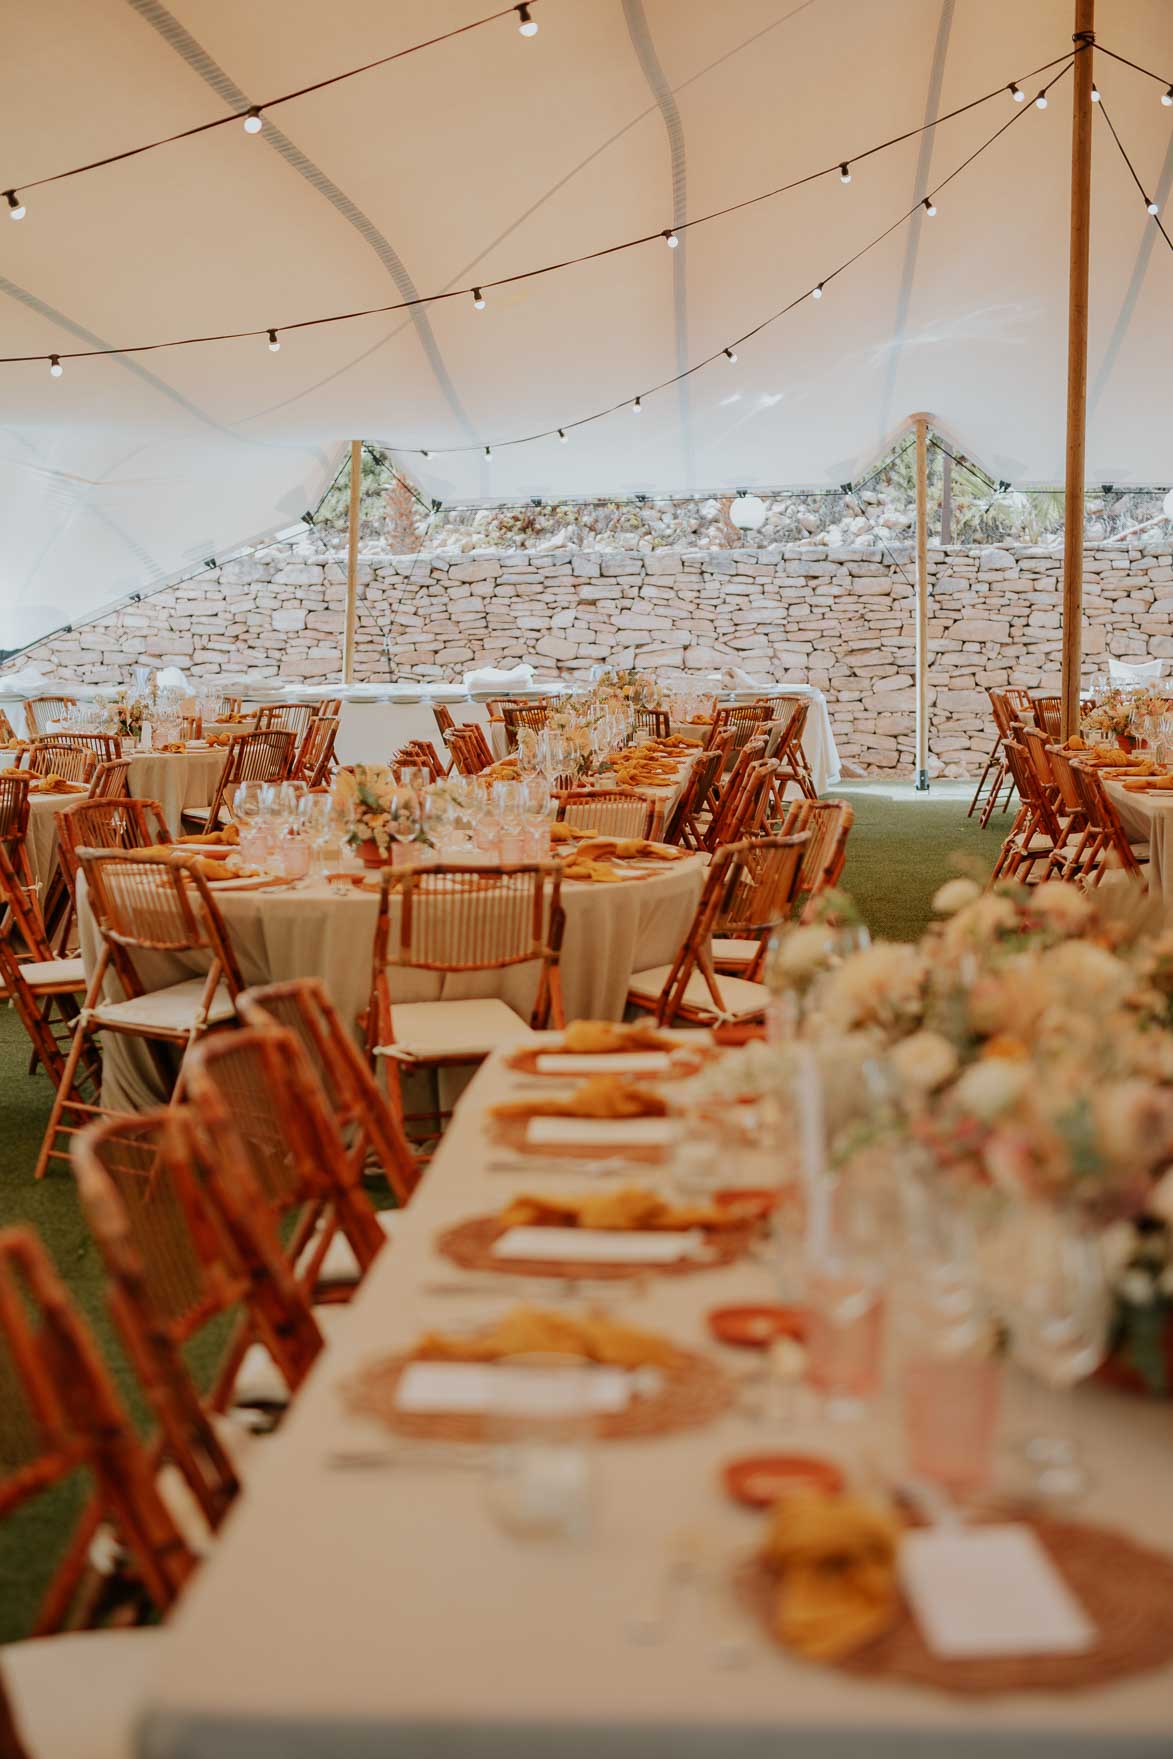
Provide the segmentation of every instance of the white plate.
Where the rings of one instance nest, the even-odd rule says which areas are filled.
[[[526,1142],[531,1147],[582,1147],[586,1149],[602,1147],[668,1147],[675,1139],[675,1125],[673,1119],[662,1116],[608,1119],[554,1116],[530,1118],[527,1123]]]
[[[615,1231],[574,1228],[520,1226],[509,1229],[496,1240],[491,1249],[492,1256],[503,1259],[570,1261],[588,1263],[634,1263],[665,1264],[703,1255],[707,1247],[702,1230],[656,1231]]]

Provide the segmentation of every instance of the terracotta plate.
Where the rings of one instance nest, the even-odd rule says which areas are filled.
[[[757,1304],[719,1307],[708,1313],[709,1329],[718,1340],[724,1343],[746,1348],[765,1349],[782,1337],[803,1341],[806,1327],[805,1316],[801,1309],[775,1304]]]
[[[722,1478],[726,1492],[735,1500],[752,1508],[768,1508],[789,1492],[817,1490],[834,1496],[843,1490],[845,1482],[842,1472],[833,1462],[819,1457],[795,1454],[762,1454],[742,1457],[729,1462],[722,1468]]]

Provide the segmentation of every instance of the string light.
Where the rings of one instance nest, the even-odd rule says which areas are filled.
[[[642,402],[641,397],[637,395],[632,405],[633,414],[634,413],[638,415],[642,412]]]
[[[1020,104],[1024,102],[1025,98],[1025,93],[1015,82],[1011,82],[1007,88],[1016,104]]]
[[[736,363],[738,356],[735,350],[729,347],[725,347],[723,351],[725,356],[731,364]]]
[[[63,372],[63,367],[57,354],[50,355],[50,375],[56,378],[62,377]]]
[[[811,292],[811,299],[819,300],[823,297],[824,283],[819,283]]]
[[[473,300],[474,308],[478,310],[485,309],[486,302],[483,293],[479,287],[473,288]]]
[[[667,229],[663,231],[662,235],[668,247],[674,249],[678,247],[679,241],[677,234],[673,230]]]
[[[9,210],[9,218],[14,221],[20,221],[25,217],[26,209],[16,192],[11,189],[5,192],[5,197]]]
[[[925,197],[922,204],[928,217],[935,217],[937,214],[937,209],[934,203],[930,197]]]
[[[280,350],[281,344],[275,329],[270,328],[268,332],[268,346],[270,351],[275,353]]]
[[[1163,106],[1168,107],[1173,106],[1173,84],[1171,84],[1165,93],[1161,95],[1161,102]]]
[[[852,173],[849,164],[845,162],[840,165],[839,177],[842,184],[847,185],[852,182]]]
[[[1150,216],[1156,216],[1159,212],[1159,205],[1156,200],[1150,197],[1146,201],[1146,209]]]
[[[431,455],[429,450],[425,449],[420,449],[420,456],[425,459],[429,459]]]
[[[1041,110],[1048,108],[1048,98],[1045,90],[1041,90],[1038,94],[1035,100],[1035,107]]]
[[[518,31],[524,37],[531,37],[537,34],[539,27],[537,22],[532,19],[528,4],[521,4],[516,9],[519,16]]]
[[[1090,95],[1091,100],[1094,104],[1100,102],[1101,96],[1098,87],[1094,84],[1093,84]]]
[[[560,442],[567,443],[568,437],[564,429],[560,428],[557,431],[557,436]]]
[[[244,118],[243,125],[244,131],[251,135],[259,134],[264,126],[264,120],[258,107],[251,107]]]

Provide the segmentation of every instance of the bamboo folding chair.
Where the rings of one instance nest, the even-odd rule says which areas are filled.
[[[1061,737],[1062,702],[1059,695],[1030,695],[1030,709],[1036,724],[1051,741],[1058,741]]]
[[[34,778],[30,771],[5,770],[0,773],[0,845],[7,853],[23,889],[35,895],[35,884],[27,854],[27,839],[29,812],[29,791]],[[0,927],[6,919],[0,914]]]
[[[237,999],[237,1012],[247,1026],[259,1029],[278,1027],[293,1034],[300,1044],[319,1081],[355,1172],[367,1176],[373,1171],[383,1178],[400,1207],[407,1203],[418,1182],[419,1170],[401,1127],[345,1023],[337,1013],[320,979],[305,978],[249,989]]]
[[[471,723],[463,727],[454,729],[446,735],[447,746],[452,753],[454,765],[459,773],[467,775],[477,775],[494,763],[492,753],[480,724]]]
[[[0,981],[30,1040],[34,1066],[39,1061],[56,1087],[62,1078],[78,1022],[80,1004],[88,986],[82,959],[58,957],[51,945],[22,846],[0,838]],[[97,1080],[98,1060],[92,1049],[86,1065],[91,1079]]]
[[[236,1134],[275,1234],[306,1300],[347,1298],[388,1241],[398,1211],[376,1212],[362,1187],[361,1170],[344,1142],[330,1104],[296,1035],[270,1023],[261,1029],[244,1026],[236,1033],[206,1039],[194,1049],[187,1066],[187,1092],[210,1141],[219,1143],[222,1133]],[[292,1232],[280,1225],[292,1218]]]
[[[117,760],[121,755],[121,740],[119,736],[103,733],[57,733],[51,736],[51,741],[54,745],[86,750],[92,753],[99,763],[105,763]]]
[[[646,733],[653,738],[669,738],[671,734],[671,719],[668,710],[653,708],[644,708],[635,710],[635,725],[638,732]]]
[[[302,740],[293,768],[294,775],[312,789],[329,785],[335,766],[335,744],[340,724],[340,716],[317,715],[310,723]]]
[[[9,742],[16,742],[19,738],[6,712],[0,707],[0,741]]]
[[[129,798],[129,771],[131,760],[126,757],[109,761],[99,762],[90,779],[88,800]]]
[[[90,908],[103,943],[85,998],[36,1165],[36,1178],[43,1177],[51,1158],[64,1158],[67,1148],[56,1145],[59,1133],[67,1138],[85,1121],[108,1114],[92,1079],[82,1077],[82,1060],[96,1034],[113,1033],[145,1041],[165,1091],[173,1087],[177,1075],[170,1061],[178,1053],[179,1079],[187,1052],[209,1029],[235,1023],[234,1000],[243,986],[236,958],[222,918],[203,877],[181,861],[149,861],[138,850],[81,850],[76,853],[86,880]],[[209,961],[207,973],[148,991],[135,965],[134,955],[199,956]],[[104,990],[112,967],[124,999],[108,1000]]]
[[[29,756],[29,769],[35,776],[44,777],[52,774],[72,783],[90,784],[98,765],[98,760],[93,752],[83,747],[70,746],[54,740],[41,739],[34,744]]]
[[[136,1583],[161,1614],[171,1609],[197,1562],[182,1538],[159,1494],[149,1459],[137,1439],[90,1334],[35,1234],[23,1226],[0,1233],[0,1516],[80,1472],[89,1474],[94,1494],[41,1605],[33,1635],[59,1630],[69,1618],[91,1620],[97,1610],[91,1595],[79,1609],[79,1593],[86,1579],[89,1547],[100,1522],[112,1525]]]
[[[506,867],[449,866],[441,870],[390,869],[383,875],[373,949],[370,1001],[364,1025],[369,1055],[383,1059],[388,1071],[418,1067],[431,1071],[479,1064],[494,1049],[529,1038],[532,1031],[563,1024],[559,961],[565,921],[560,896],[561,870],[556,864],[526,864]],[[537,989],[528,1022],[503,1000],[493,997],[398,1003],[392,1000],[395,973],[433,973],[439,982],[476,973],[505,972],[524,965],[537,965]],[[399,1081],[391,1089],[400,1117],[404,1118]]]
[[[317,704],[317,713],[320,718],[340,718],[342,709],[342,697],[336,698],[321,698]]]
[[[781,824],[779,834],[784,836],[805,833],[808,838],[803,857],[796,914],[798,920],[812,920],[819,896],[839,885],[845,863],[847,842],[854,819],[854,810],[847,802],[835,800],[801,801],[791,802]]]
[[[1088,822],[1084,806],[1084,798],[1071,756],[1061,745],[1049,744],[1046,749],[1050,772],[1056,786],[1056,811],[1068,828],[1068,837],[1064,847],[1062,862],[1055,864],[1060,878],[1070,881],[1078,880],[1083,875],[1086,863],[1093,862],[1096,851],[1096,835]]]
[[[214,828],[219,822],[226,803],[231,812],[231,798],[241,782],[252,780],[266,782],[283,780],[289,775],[296,751],[296,736],[287,728],[243,733],[232,740],[211,801],[208,808],[185,808],[181,814],[182,822],[200,828]]]
[[[56,696],[46,695],[26,700],[24,707],[26,726],[30,738],[35,740],[47,734],[50,722],[58,722],[64,719],[68,710],[77,706],[76,699],[68,696]]]
[[[137,849],[170,842],[170,834],[159,802],[125,797],[97,798],[91,797],[71,809],[56,814],[59,868],[72,906],[76,906],[76,878],[79,866],[78,851],[83,848],[100,849]]]
[[[746,745],[736,759],[704,834],[705,848],[711,852],[723,844],[739,841],[742,835],[749,835],[764,822],[770,802],[770,796],[777,767],[764,756],[764,740],[759,738]]]
[[[177,1514],[184,1502],[171,1495],[166,1463],[182,1477],[203,1521],[187,1534],[193,1550],[204,1550],[206,1531],[215,1533],[240,1489],[237,1450],[223,1415],[232,1404],[242,1342],[260,1341],[281,1379],[284,1405],[298,1389],[322,1346],[322,1337],[267,1219],[264,1202],[234,1135],[212,1144],[189,1107],[178,1106],[92,1125],[74,1137],[71,1158],[83,1211],[105,1267],[110,1311],[158,1427],[153,1454],[162,1493]],[[196,1390],[184,1361],[184,1349],[225,1314],[235,1318],[231,1341],[219,1352],[234,1372],[217,1371],[205,1396]]]
[[[699,752],[664,834],[664,841],[700,851],[705,847],[701,815],[714,810],[713,791],[723,773],[730,748],[731,736],[726,734]]]
[[[513,751],[517,747],[519,731],[523,728],[539,733],[547,727],[550,713],[548,704],[522,704],[506,703],[502,705],[501,719],[504,727],[508,750]]]
[[[660,1026],[679,1020],[709,1025],[764,1016],[770,993],[763,983],[736,976],[718,976],[714,964],[713,941],[755,941],[761,950],[751,969],[757,970],[770,934],[790,920],[801,876],[805,835],[748,840],[722,847],[714,855],[692,925],[674,962],[638,973],[630,980],[627,1005],[655,1014]]]
[[[588,788],[570,789],[557,794],[556,820],[578,828],[586,828],[610,838],[655,838],[659,829],[659,808],[655,801],[636,789],[616,787],[594,790]]]
[[[1076,876],[1092,886],[1098,886],[1108,871],[1119,870],[1129,879],[1146,886],[1150,847],[1147,842],[1132,844],[1126,834],[1114,803],[1108,794],[1101,776],[1093,767],[1077,763],[1071,767],[1082,800],[1084,814],[1090,834],[1089,844],[1084,853],[1082,868]]]
[[[443,704],[433,703],[432,710],[439,735],[443,744],[447,745],[447,737],[449,733],[456,729],[456,723],[449,708]]]
[[[776,781],[778,801],[784,800],[786,786],[792,781],[803,797],[814,801],[818,796],[809,763],[802,744],[809,711],[809,703],[805,698],[789,699],[789,709],[773,723],[779,730],[776,737],[767,743],[766,754],[779,765]]]
[[[756,737],[769,717],[767,710],[755,703],[716,709],[706,744],[710,746],[725,733],[732,733],[729,750],[734,759],[748,741]]]
[[[425,740],[413,740],[408,742],[394,755],[393,764],[397,774],[401,767],[425,768],[433,782],[441,781],[447,772],[432,742]]]
[[[1007,811],[1014,793],[1014,782],[1004,749],[1006,740],[1014,737],[1016,728],[1024,714],[1029,714],[1029,705],[1024,709],[1020,703],[1012,700],[1009,692],[999,692],[992,690],[987,691],[996,725],[995,762],[993,781],[980,814],[979,823],[984,830],[1001,800],[1001,810]],[[1014,692],[1016,697],[1023,696],[1024,692]]]
[[[1037,777],[1029,754],[1024,745],[1013,739],[1003,742],[1006,760],[1019,795],[1020,806],[992,871],[990,884],[1001,878],[1019,879],[1028,885],[1036,880],[1034,869],[1040,862],[1045,864],[1043,878],[1050,873],[1056,857],[1067,841],[1070,827],[1061,821]]]
[[[287,731],[293,734],[296,744],[300,745],[311,723],[318,713],[318,704],[311,702],[296,702],[265,705],[257,710],[253,731],[258,732]]]
[[[219,700],[216,711],[216,717],[221,718],[243,714],[243,698],[240,696],[222,695]]]

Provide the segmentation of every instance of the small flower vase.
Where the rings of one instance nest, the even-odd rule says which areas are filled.
[[[361,839],[355,846],[359,858],[365,866],[375,868],[393,865],[393,851],[389,850],[385,853],[380,851],[376,842],[372,839]]]
[[[1136,747],[1138,743],[1136,736],[1130,733],[1123,733],[1118,736],[1118,747],[1128,752],[1132,752]]]

